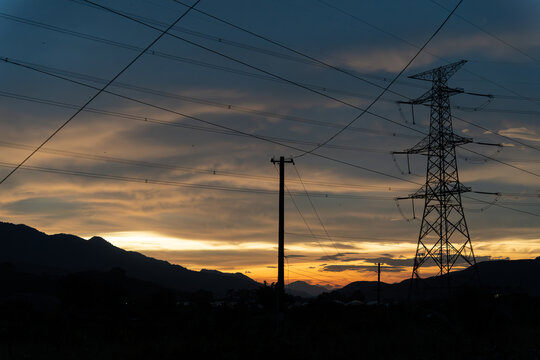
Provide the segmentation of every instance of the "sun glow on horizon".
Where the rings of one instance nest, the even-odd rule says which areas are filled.
[[[209,269],[232,273],[242,273],[259,282],[275,283],[277,279],[277,243],[262,241],[235,242],[220,240],[188,239],[165,235],[158,232],[146,231],[124,231],[98,234],[113,245],[127,250],[140,252],[146,255],[186,267],[191,270]],[[336,249],[328,242],[316,243],[312,242],[292,243],[286,246],[286,256],[290,255],[285,264],[285,282],[289,283],[300,280],[315,285],[321,285],[329,288],[346,285],[356,281],[376,281],[377,275],[373,269],[376,265],[371,258],[383,262],[381,280],[387,283],[399,282],[410,277],[412,267],[406,265],[394,266],[384,263],[385,259],[401,261],[414,258],[415,243],[409,242],[378,242],[372,241],[354,242],[355,249]],[[474,244],[475,253],[478,261],[490,254],[496,253],[492,260],[509,258],[514,260],[537,257],[540,252],[540,239],[513,239],[492,241],[479,241]],[[434,266],[427,266],[421,270],[423,278],[435,275],[439,272]],[[351,269],[333,270],[341,266],[351,266]],[[453,271],[461,270],[463,266],[456,264]],[[322,249],[327,255],[322,257]]]
[[[243,242],[238,244],[212,240],[201,240],[187,239],[176,237],[165,236],[157,232],[145,231],[125,231],[123,232],[116,232],[100,234],[98,235],[108,241],[112,244],[123,249],[136,251],[141,250],[160,250],[164,251],[193,250],[220,250],[243,249],[249,249],[253,250],[260,249],[272,249],[272,245],[260,242]]]

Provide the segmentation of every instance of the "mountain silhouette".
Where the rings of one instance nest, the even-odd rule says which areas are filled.
[[[297,281],[289,283],[285,287],[285,291],[291,295],[298,296],[306,298],[310,298],[315,297],[323,293],[328,291],[328,289],[322,286],[316,285],[312,285],[306,282],[302,281]]]
[[[437,276],[414,280],[411,295],[411,279],[391,284],[381,282],[381,298],[386,302],[416,300],[425,300],[448,295],[448,283],[453,291],[469,288],[480,288],[487,289],[495,293],[523,294],[533,297],[540,297],[540,256],[535,259],[515,260],[494,260],[481,262],[473,266],[460,271],[456,271],[442,277]],[[359,281],[351,283],[340,289],[324,294],[325,297],[336,300],[345,301],[361,300],[367,302],[377,301],[377,281]],[[409,295],[413,296],[412,300]]]
[[[76,272],[95,271],[109,271],[115,268],[120,268],[124,270],[126,275],[132,278],[153,282],[165,287],[187,292],[202,290],[210,291],[217,295],[222,295],[232,289],[253,289],[261,285],[243,274],[224,273],[214,270],[193,271],[179,265],[173,265],[166,261],[155,259],[133,251],[126,251],[111,244],[101,237],[93,237],[88,240],[72,235],[66,234],[48,235],[28,226],[0,222],[0,263],[11,263],[20,271],[35,273],[45,273],[63,275]]]

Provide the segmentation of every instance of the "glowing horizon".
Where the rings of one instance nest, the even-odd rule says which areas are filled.
[[[126,250],[139,252],[163,260],[197,271],[204,269],[218,270],[225,272],[239,272],[259,282],[273,283],[277,281],[277,246],[271,243],[259,242],[248,242],[224,244],[218,241],[186,239],[163,236],[157,232],[131,231],[133,232],[122,232],[104,233],[96,235],[103,238],[115,246]],[[285,269],[286,283],[300,280],[311,284],[329,287],[343,286],[355,281],[375,281],[377,277],[376,272],[372,270],[366,271],[346,270],[334,272],[330,271],[322,271],[321,264],[329,261],[315,261],[294,256],[287,259]],[[227,251],[243,252],[253,250],[262,250],[268,253],[268,258],[272,260],[265,264],[253,266],[208,265],[195,258],[190,259],[188,255],[194,251],[196,256],[207,251]],[[508,258],[514,260],[531,258],[531,246],[540,253],[540,238],[528,240],[504,239],[494,242],[478,242],[476,247],[483,250],[476,251],[476,256],[481,258],[497,249],[498,257],[492,260]],[[379,254],[382,248],[389,253],[403,254],[404,250],[414,257],[414,243],[390,243],[362,242],[363,254]],[[388,283],[399,282],[409,278],[413,267],[409,266],[403,267],[403,271],[393,273],[391,265],[382,264],[382,281]],[[301,252],[305,254],[319,254],[321,250],[314,246],[303,246],[293,245],[287,247],[286,255]],[[433,266],[422,268],[422,274],[426,277],[436,275],[438,269]],[[351,265],[373,266],[373,263],[359,260],[347,263]],[[175,255],[179,252],[183,252],[185,257],[183,262],[175,260]],[[453,271],[461,270],[463,266],[455,266]],[[512,249],[502,250],[511,243]],[[391,260],[400,260],[398,255]],[[330,242],[326,246],[331,247]]]

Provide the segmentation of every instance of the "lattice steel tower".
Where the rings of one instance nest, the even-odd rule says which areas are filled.
[[[443,275],[449,273],[456,262],[460,258],[470,265],[476,263],[462,204],[461,194],[471,190],[461,184],[458,177],[458,170],[456,158],[456,146],[472,142],[472,139],[461,137],[453,132],[450,104],[450,96],[461,93],[463,89],[454,89],[447,86],[448,79],[465,64],[464,60],[417,74],[409,78],[433,82],[431,89],[417,99],[408,103],[415,104],[430,103],[431,109],[429,135],[413,147],[402,152],[394,152],[404,154],[427,154],[427,168],[425,185],[415,193],[401,199],[425,199],[425,202],[412,274],[412,278],[419,278],[419,268],[432,260],[439,268],[439,274]]]

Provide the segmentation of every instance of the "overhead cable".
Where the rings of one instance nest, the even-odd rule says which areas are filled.
[[[189,115],[141,100],[107,90],[102,91],[106,93],[147,106],[201,122],[218,128],[227,130],[263,141],[291,149],[298,151],[303,151],[305,150],[295,146],[282,143],[272,139],[253,134],[227,126],[219,124],[193,116]],[[338,163],[387,177],[396,179],[418,185],[422,184],[377,170],[372,169],[343,160],[321,154],[315,153],[312,155]],[[0,58],[4,62],[28,69],[40,73],[90,88],[97,89],[96,87],[40,69],[6,58]]]
[[[133,160],[115,156],[108,156],[85,153],[71,151],[45,147],[39,151],[42,153],[60,156],[113,163],[133,166],[168,170],[181,171],[193,174],[199,174],[215,176],[222,176],[275,182],[275,177],[260,175],[236,172],[212,168],[208,169],[183,166],[147,161]],[[329,182],[303,180],[304,183],[321,186],[335,187],[349,189],[377,189],[383,191],[389,191],[388,187],[373,185],[367,185],[349,184]],[[17,143],[2,141],[0,139],[0,147],[5,147],[15,149],[23,149],[21,150],[33,149],[33,147],[28,145]],[[300,184],[300,180],[290,179],[287,181]]]
[[[235,24],[209,13],[199,9],[195,9],[195,11],[237,29],[264,40],[270,43],[290,51],[322,65],[340,72],[351,76],[385,90],[385,88],[375,83],[368,82],[364,79],[357,76],[349,71],[332,65],[328,63],[315,58],[309,55],[294,49],[270,38],[256,33],[250,30]],[[336,10],[354,18],[372,27],[414,47],[420,49],[420,47],[400,37],[374,25],[352,14],[346,12],[332,4],[330,4],[323,0],[317,0],[320,2]],[[485,130],[508,139],[515,142],[539,150],[537,148],[527,145],[517,140],[501,135],[496,131],[485,128],[475,124],[473,122],[467,121],[471,125],[483,128]],[[503,97],[503,96],[487,94],[480,94],[469,92],[467,94],[491,97]],[[406,98],[410,100],[407,96],[393,91],[389,91],[392,93]],[[178,0],[172,0],[175,2],[186,6],[188,5]],[[433,54],[428,52],[430,55],[441,58]],[[458,118],[460,120],[465,121],[464,119]],[[525,98],[529,100],[531,98]]]
[[[418,48],[419,46],[399,36],[374,25],[359,17],[336,6],[331,4],[324,0],[315,0],[335,10],[367,25],[392,37],[409,45],[413,47]],[[492,84],[498,87],[511,93],[520,98],[525,98],[524,96],[509,88],[486,77],[465,68],[463,71],[475,76],[480,79],[484,81]],[[438,59],[450,62],[450,60],[432,53],[430,52],[425,52]],[[529,101],[536,105],[540,105],[540,101],[531,99]]]
[[[540,60],[534,57],[521,49],[498,36],[488,31],[476,24],[462,16],[456,13],[455,16],[484,33],[498,41],[508,47],[512,49],[531,60],[540,64]],[[451,11],[442,4],[434,0],[428,0],[446,11]]]
[[[149,178],[116,175],[93,172],[70,170],[46,167],[38,166],[23,165],[18,168],[26,170],[56,174],[107,180],[111,180],[134,183],[160,185],[176,187],[180,187],[233,192],[247,193],[276,196],[278,191],[264,189],[237,187],[207,184],[196,184],[184,182],[167,180],[161,180]],[[338,194],[319,192],[321,193],[311,193],[310,196],[331,199],[366,200],[364,199],[387,200],[391,200],[394,198],[381,196],[377,197],[363,195],[345,194]],[[0,167],[13,169],[18,165],[14,163],[0,162]],[[292,195],[299,196],[305,196],[304,192],[291,192]]]
[[[386,92],[394,83],[408,68],[420,54],[424,49],[431,41],[440,31],[451,17],[453,14],[461,4],[463,0],[460,0],[453,10],[445,19],[423,45],[415,54],[409,61],[401,70],[388,84],[370,104],[358,115],[354,118],[346,125],[341,129],[315,147],[308,151],[295,157],[301,157],[308,153],[311,153],[330,142],[338,136],[362,116],[369,111],[369,110]]]
[[[66,29],[11,15],[0,12],[0,17],[30,25],[35,26],[62,33],[104,43],[110,45],[141,52],[142,48],[128,44]],[[247,76],[259,78],[264,80],[281,81],[271,76],[247,72],[222,66],[157,51],[146,51],[149,55],[160,56],[167,59],[180,61],[196,65]],[[266,37],[257,34],[203,11],[198,11],[201,13],[265,40],[313,60],[313,62],[319,63],[349,75],[356,76],[349,71],[339,68],[319,60],[286,46]],[[300,83],[306,86],[326,92],[328,91],[358,97],[364,97],[363,95],[350,93],[342,90],[312,84]],[[529,97],[476,94],[496,98],[503,98],[520,99],[534,101],[539,99]],[[213,106],[221,106],[225,105],[230,109],[242,111],[241,107],[234,105],[226,104],[222,104],[207,101],[207,103]],[[323,126],[327,125],[333,127],[341,127],[341,125],[325,122],[310,122],[309,120],[305,122]],[[98,78],[66,71],[62,71],[74,76],[85,76],[93,81],[99,81]],[[303,119],[297,117],[287,116],[286,120],[299,121],[303,122]],[[183,100],[196,102],[204,100],[194,98],[184,97]],[[78,3],[88,5],[81,0],[70,0]],[[138,87],[137,91],[148,91],[149,89]],[[506,138],[517,143],[525,144],[511,138],[507,137]],[[497,131],[484,128],[488,131],[498,135]],[[373,85],[381,88],[385,88],[375,83],[367,82]],[[247,112],[257,112],[256,110],[244,109]],[[390,91],[400,96],[407,98],[405,95]],[[262,112],[257,113],[263,113],[272,116],[272,113]],[[474,126],[479,126],[471,122],[467,122]],[[483,111],[493,111],[489,109],[483,109]],[[160,91],[159,94],[164,96],[164,93]],[[189,5],[177,1],[185,6]],[[121,86],[118,82],[114,86]],[[357,129],[355,126],[348,129]],[[150,19],[140,17],[149,21]],[[155,24],[160,22],[152,21]],[[418,47],[411,43],[411,46]],[[57,72],[62,70],[54,69]],[[402,41],[407,41],[398,37]],[[366,73],[362,76],[368,76]],[[181,97],[179,94],[175,97]],[[364,79],[357,77],[361,80],[365,80]],[[374,27],[381,31],[378,27]],[[385,100],[381,98],[379,101]],[[156,94],[156,91],[151,92]],[[471,94],[475,93],[465,92]],[[275,114],[279,117],[281,115]],[[529,145],[524,145],[530,147]]]
[[[204,50],[222,57],[263,73],[274,77],[283,81],[319,95],[329,99],[371,115],[378,118],[419,133],[426,135],[424,132],[381,115],[372,112],[363,108],[350,103],[346,101],[329,95],[317,90],[304,85],[298,82],[284,77],[248,63],[218,51],[192,41],[174,34],[167,33],[167,35]],[[110,8],[96,3],[90,0],[82,0],[88,3],[92,4],[105,10],[123,17],[155,30],[160,31],[157,27],[151,25],[115,10]]]
[[[338,254],[340,253],[340,251],[336,245],[335,241],[333,239],[330,235],[325,226],[313,202],[310,197],[308,192],[297,168],[295,163],[293,161],[293,166],[300,182],[301,183],[305,193],[314,213],[316,216],[327,238],[327,239],[331,241]]]
[[[161,30],[159,35],[154,40],[148,44],[146,48],[141,52],[126,65],[106,84],[101,88],[70,117],[48,137],[34,150],[14,168],[0,181],[0,185],[2,184],[23,165],[36,153],[57,134],[66,126],[96,98],[112,83],[128,69],[133,64],[149,49],[156,43],[175,25],[197,5],[202,0],[196,0],[194,4],[180,15],[166,30]]]

